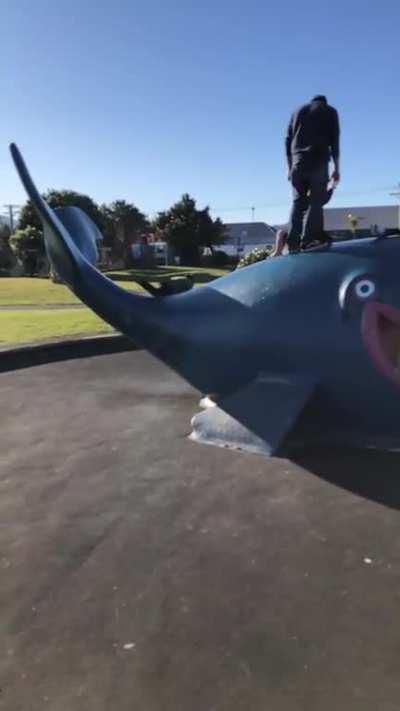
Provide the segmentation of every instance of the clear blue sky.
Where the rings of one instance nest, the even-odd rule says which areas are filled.
[[[107,0],[17,0],[2,3],[0,149],[0,204],[24,201],[24,195],[9,158],[7,146],[12,139],[21,147],[40,189],[64,187],[86,192],[100,202],[125,198],[149,214],[166,208],[187,190],[203,205],[210,204],[225,221],[250,220],[250,211],[236,208],[256,205],[255,217],[274,223],[286,220],[290,201],[289,188],[285,175],[283,136],[292,109],[316,93],[325,93],[340,112],[342,127],[342,183],[334,205],[383,204],[395,201],[388,196],[391,187],[400,180],[400,126],[399,57],[400,3],[396,0],[373,2],[356,0],[284,2],[209,0]]]

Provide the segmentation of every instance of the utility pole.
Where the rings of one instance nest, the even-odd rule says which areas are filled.
[[[9,217],[11,235],[12,234],[14,233],[14,225],[15,227],[14,218],[14,211],[18,212],[21,207],[20,205],[12,204],[7,204],[3,206],[8,209]]]
[[[255,206],[251,207],[252,219],[253,223],[254,222],[255,214],[255,207],[253,207]]]

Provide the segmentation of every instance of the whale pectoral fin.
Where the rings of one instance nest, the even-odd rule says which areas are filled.
[[[193,431],[190,438],[208,444],[259,453],[269,456],[278,456],[282,453],[285,443],[303,409],[313,396],[317,381],[307,376],[275,376],[261,375],[242,389],[225,398],[218,401],[218,405],[196,415],[192,420]]]

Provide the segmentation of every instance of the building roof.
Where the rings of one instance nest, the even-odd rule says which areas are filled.
[[[263,222],[242,222],[238,223],[225,223],[226,233],[225,244],[269,244],[275,242],[275,232],[271,226]]]

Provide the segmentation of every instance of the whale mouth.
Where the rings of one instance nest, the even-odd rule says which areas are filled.
[[[361,325],[361,330],[364,344],[376,368],[380,373],[400,387],[400,310],[392,306],[372,301],[364,306]]]

